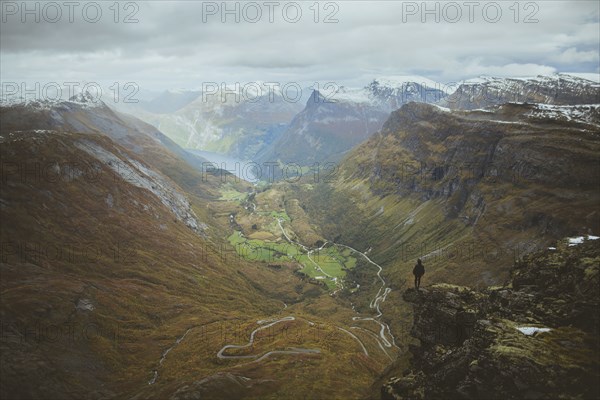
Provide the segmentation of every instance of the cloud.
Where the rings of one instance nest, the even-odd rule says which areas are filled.
[[[522,64],[514,63],[502,65],[483,65],[476,61],[464,67],[467,74],[473,76],[485,75],[500,76],[527,77],[541,75],[550,75],[558,72],[555,67],[531,63]]]
[[[537,8],[526,8],[522,2],[516,16],[512,2],[480,2],[470,15],[463,2],[458,2],[461,17],[453,22],[447,3],[422,2],[356,1],[319,2],[316,9],[313,2],[298,2],[302,14],[297,22],[291,23],[295,6],[286,8],[290,2],[277,2],[269,21],[269,10],[260,2],[262,17],[254,23],[247,20],[251,10],[246,3],[228,2],[227,7],[238,9],[239,22],[235,22],[236,14],[207,14],[207,7],[221,7],[222,2],[162,1],[120,3],[116,24],[113,2],[97,2],[102,8],[102,19],[92,24],[81,13],[86,4],[75,10],[73,23],[66,21],[67,13],[63,10],[63,20],[50,24],[42,17],[37,24],[29,14],[23,24],[22,10],[6,12],[6,4],[21,6],[21,2],[4,2],[2,18],[7,20],[0,25],[0,65],[3,80],[57,80],[136,81],[142,86],[164,89],[170,87],[199,87],[203,81],[244,82],[254,80],[310,83],[334,80],[347,86],[359,86],[380,75],[422,74],[442,82],[450,82],[478,75],[533,75],[565,70],[592,72],[598,69],[599,20],[598,3],[594,1],[567,1],[535,2]],[[499,5],[501,13],[498,21],[492,22],[495,10],[491,3]],[[124,18],[133,12],[138,23],[123,23]],[[539,22],[525,24],[526,16]],[[328,17],[338,22],[323,23]]]
[[[589,62],[594,62],[598,63],[600,59],[598,51],[578,51],[574,46],[565,50],[555,57],[556,61],[561,63],[570,64]]]

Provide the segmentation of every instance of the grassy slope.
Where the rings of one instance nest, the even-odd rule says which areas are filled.
[[[175,157],[161,157],[160,165],[175,187],[184,187],[200,220],[209,224],[205,235],[199,235],[182,224],[152,194],[117,177],[104,164],[92,180],[80,176],[73,179],[21,176],[15,166],[67,164],[95,165],[99,163],[73,145],[77,140],[89,140],[116,154],[143,161],[101,134],[51,133],[20,133],[22,140],[2,141],[2,164],[14,169],[3,170],[1,219],[3,251],[1,268],[2,364],[2,397],[19,398],[165,397],[219,371],[256,378],[256,384],[234,395],[265,398],[310,398],[354,397],[366,391],[374,375],[383,367],[380,354],[366,359],[356,341],[336,328],[348,324],[353,312],[321,289],[300,280],[289,267],[278,270],[242,260],[224,240],[230,234],[229,215],[244,209],[237,201],[218,200],[222,182],[213,176],[204,180]],[[223,345],[233,343],[244,344],[259,319],[283,317],[292,314],[299,320],[278,325],[290,334],[259,340],[252,354],[291,347],[320,348],[318,356],[277,356],[242,367],[240,361],[220,361],[214,356]],[[231,384],[217,380],[211,394],[219,398]],[[162,365],[158,366],[161,355],[190,329],[185,339],[171,350]],[[49,337],[48,329],[72,327],[72,332],[61,330],[57,337]],[[38,247],[38,251],[19,254],[14,246]],[[160,374],[155,385],[147,385],[157,367]],[[77,309],[88,302],[94,306],[92,310]],[[343,377],[355,376],[350,385]],[[302,317],[315,323],[313,329]],[[236,190],[247,190],[240,182]],[[282,313],[284,301],[290,306]],[[55,257],[55,248],[64,252]],[[92,248],[97,258],[88,256]]]

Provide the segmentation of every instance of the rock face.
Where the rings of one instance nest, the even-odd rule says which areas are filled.
[[[311,165],[316,162],[337,162],[351,149],[368,138],[382,127],[391,112],[410,102],[434,103],[446,97],[446,93],[440,89],[442,85],[419,77],[398,77],[394,78],[378,78],[362,89],[352,89],[341,87],[334,93],[314,91],[307,102],[305,108],[293,118],[289,126],[266,150],[258,155],[259,162],[281,161],[286,162],[296,162],[302,165]]]
[[[93,141],[74,140],[73,145],[86,152],[98,161],[113,170],[115,177],[119,176],[130,184],[147,190],[154,194],[178,219],[195,232],[202,233],[207,226],[198,219],[191,207],[189,200],[180,187],[168,176],[175,162],[181,168],[194,168],[201,172],[205,159],[189,154],[156,129],[133,117],[115,112],[86,92],[72,97],[69,101],[49,101],[22,103],[0,108],[1,121],[0,129],[9,134],[10,141],[28,140],[45,141],[55,132],[65,133],[76,132],[105,135],[143,161],[143,163],[125,154],[121,154],[119,149],[114,153]],[[57,164],[55,173],[61,173]]]
[[[574,248],[559,244],[558,249],[529,255],[512,270],[511,281],[508,285],[477,291],[464,287],[440,284],[424,288],[419,292],[409,288],[402,297],[414,305],[414,325],[410,333],[420,341],[420,346],[411,348],[413,355],[411,370],[405,372],[403,377],[391,378],[382,388],[382,399],[523,399],[572,398],[595,399],[600,396],[599,348],[598,337],[600,326],[598,311],[600,305],[599,280],[600,242],[589,240]]]
[[[349,152],[333,173],[322,175],[321,182],[301,194],[306,213],[321,228],[324,235],[354,246],[372,247],[379,261],[390,265],[386,275],[399,283],[409,275],[416,258],[424,257],[427,264],[436,268],[428,268],[428,282],[445,282],[463,285],[499,285],[506,281],[514,259],[533,251],[546,248],[558,238],[579,233],[600,233],[598,214],[600,169],[589,167],[597,164],[600,147],[600,105],[567,106],[507,103],[484,110],[464,111],[451,110],[434,105],[412,102],[393,112],[380,131]]]
[[[600,100],[600,85],[592,81],[565,74],[558,74],[551,76],[539,76],[535,78],[504,78],[484,77],[462,83],[452,95],[440,101],[441,105],[454,109],[470,110],[484,108],[509,102],[522,102],[561,105],[586,104],[597,104]]]

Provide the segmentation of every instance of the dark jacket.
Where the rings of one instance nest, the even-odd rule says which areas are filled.
[[[425,269],[423,265],[417,263],[413,269],[413,274],[416,276],[423,276],[425,273]]]

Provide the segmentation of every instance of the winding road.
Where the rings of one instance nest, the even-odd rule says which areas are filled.
[[[255,358],[260,355],[235,356],[229,356],[222,354],[228,349],[240,349],[249,347],[253,345],[256,333],[264,329],[266,329],[278,323],[285,321],[291,321],[296,319],[292,316],[288,316],[280,319],[279,320],[275,320],[268,324],[260,327],[254,330],[250,335],[250,339],[248,343],[244,345],[226,345],[222,348],[221,348],[217,354],[217,357],[221,359],[240,358]],[[263,324],[270,321],[260,320],[256,322],[259,324]]]
[[[307,254],[308,258],[320,272],[332,279],[333,277],[325,272],[311,256],[313,252],[322,250],[327,243],[346,248],[361,255],[371,264],[378,268],[377,276],[381,283],[379,290],[370,303],[369,307],[376,310],[378,314],[373,317],[353,317],[352,321],[373,321],[380,326],[379,337],[371,331],[361,327],[351,326],[350,329],[361,330],[369,334],[374,338],[385,355],[391,360],[393,359],[384,348],[398,347],[388,325],[378,320],[383,315],[380,306],[386,299],[387,295],[391,292],[391,288],[386,287],[386,283],[381,275],[382,267],[373,261],[364,253],[349,246],[332,242],[325,242],[321,247],[312,249],[290,238],[285,231],[280,218],[275,218],[284,237],[291,243],[301,247]],[[245,355],[226,355],[226,351],[230,349],[241,349],[251,347],[258,332],[282,322],[297,320],[293,315],[278,319],[270,320],[258,320],[257,324],[262,325],[251,332],[248,343],[241,345],[227,344],[218,351],[216,355],[218,359],[254,359],[250,362],[236,365],[239,366],[262,361],[273,354],[320,354],[320,349],[312,349],[291,347],[284,350],[277,350],[269,351],[263,354]],[[153,370],[153,378],[147,383],[151,385],[155,384],[159,375],[158,370],[165,360],[170,351],[174,349],[195,327],[187,329],[187,330],[173,345],[164,351],[156,369]],[[344,332],[358,342],[364,354],[369,357],[368,350],[359,337],[342,327],[336,326],[339,330]],[[343,288],[341,281],[335,280],[338,289],[331,294],[333,295]],[[306,321],[312,326],[314,322]],[[253,204],[254,212],[257,206]],[[283,303],[286,310],[287,304]]]
[[[386,356],[390,357],[388,353],[384,350],[383,346],[389,348],[394,347],[399,348],[395,343],[395,339],[387,323],[378,320],[383,314],[380,308],[381,303],[385,302],[387,295],[391,292],[391,288],[386,287],[386,283],[381,274],[383,270],[381,266],[373,261],[364,253],[352,247],[346,245],[330,242],[334,245],[346,248],[362,256],[371,264],[378,268],[377,276],[381,283],[381,285],[377,293],[370,303],[369,307],[376,310],[378,314],[373,317],[353,317],[352,321],[372,321],[376,323],[380,326],[378,342],[379,346],[384,352]],[[309,255],[317,249],[310,249],[302,244],[293,240],[288,236],[283,227],[281,218],[277,218],[278,224],[283,234],[288,241],[301,247],[308,253],[308,258],[315,264],[318,269],[328,276]],[[361,343],[364,351],[366,352],[364,345],[359,338],[343,328],[338,328],[348,333]],[[321,250],[325,246],[326,242],[317,250]],[[342,288],[341,287],[333,293],[334,294]]]
[[[245,365],[250,363],[259,362],[272,355],[279,354],[316,354],[320,353],[320,349],[312,349],[292,347],[285,350],[277,350],[269,351],[263,354],[249,355],[229,355],[223,354],[229,349],[240,349],[249,347],[253,345],[257,333],[274,325],[283,322],[296,320],[295,316],[289,316],[274,320],[258,320],[256,324],[263,325],[251,332],[249,342],[244,345],[233,345],[231,344],[223,346],[216,354],[217,358],[222,359],[255,359],[248,363],[235,365],[238,366]],[[156,369],[153,370],[153,378],[147,383],[151,385],[155,384],[159,376],[158,369],[164,362],[168,353],[172,350],[187,336],[189,332],[197,327],[191,327],[181,337],[177,339],[173,345],[164,351]],[[306,320],[309,325],[314,325],[313,322]]]
[[[292,347],[287,350],[275,350],[267,352],[263,354],[235,356],[233,355],[228,355],[222,354],[228,349],[240,349],[252,346],[254,342],[256,333],[264,329],[266,329],[276,324],[286,321],[292,321],[296,319],[294,316],[288,316],[283,318],[275,320],[260,320],[256,322],[260,325],[270,322],[256,329],[250,334],[250,338],[248,343],[244,345],[226,345],[217,352],[217,357],[221,359],[250,359],[255,358],[257,359],[251,362],[258,362],[274,354],[311,354],[320,353],[320,350],[316,349],[297,348]]]

